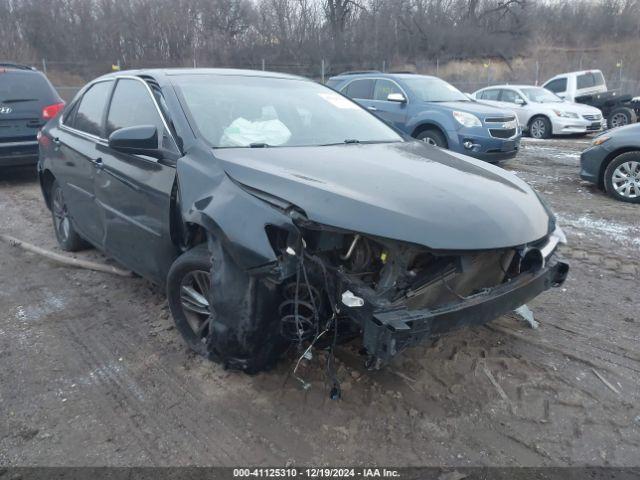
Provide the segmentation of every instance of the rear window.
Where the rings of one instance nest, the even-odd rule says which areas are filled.
[[[45,77],[40,72],[26,71],[17,71],[10,70],[6,71],[0,71],[0,102],[31,101],[39,101],[43,103],[52,104],[59,101],[59,97],[57,93]]]
[[[544,85],[544,88],[555,93],[564,92],[567,90],[567,79],[565,78],[558,78],[560,79],[553,80]]]
[[[604,78],[601,72],[589,72],[577,76],[577,89],[582,89],[589,88],[602,85],[604,84]]]

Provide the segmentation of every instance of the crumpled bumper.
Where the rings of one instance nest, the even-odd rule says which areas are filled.
[[[434,309],[409,310],[405,308],[382,309],[374,311],[369,315],[361,316],[363,332],[363,343],[368,353],[377,359],[378,364],[383,364],[406,348],[419,342],[426,337],[439,335],[466,326],[484,324],[525,304],[543,292],[554,286],[560,286],[566,278],[569,268],[566,263],[558,262],[552,265],[548,265],[535,272],[521,274],[508,282],[468,297],[461,301]]]

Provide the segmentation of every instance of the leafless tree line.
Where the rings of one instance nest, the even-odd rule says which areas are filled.
[[[488,57],[508,59],[524,55],[537,45],[543,44],[571,48],[596,48],[604,42],[623,42],[640,37],[640,0],[247,0],[0,0],[0,59],[48,59],[71,62],[106,60],[130,66],[175,65],[258,65],[264,58],[270,64],[302,63],[317,64],[323,58],[330,64],[358,67],[380,64],[383,59],[398,65],[439,58],[443,60]]]

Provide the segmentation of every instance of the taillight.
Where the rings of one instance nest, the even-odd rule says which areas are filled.
[[[65,104],[66,103],[62,102],[43,107],[41,116],[43,120],[47,121],[54,117],[64,108]]]

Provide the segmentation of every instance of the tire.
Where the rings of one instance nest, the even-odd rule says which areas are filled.
[[[237,313],[237,318],[220,315],[208,304],[214,300],[210,293],[212,286],[216,284],[212,279],[221,272],[228,274],[234,267],[229,260],[218,256],[222,252],[211,253],[207,244],[201,244],[177,257],[170,269],[167,278],[167,295],[169,307],[177,329],[181,334],[188,346],[195,352],[229,369],[242,371],[248,374],[254,374],[271,369],[290,344],[280,336],[279,329],[265,313],[272,310],[262,308],[259,297],[248,306],[236,301],[233,307]],[[248,334],[247,329],[230,328],[229,321],[236,327],[246,309],[252,310],[255,307],[260,313],[253,324],[244,326],[253,331],[250,342],[239,342],[236,334]],[[234,283],[230,281],[228,288],[234,289],[226,295],[218,295],[216,306],[227,304],[227,311],[235,293],[245,295],[246,291],[238,292]],[[217,272],[212,271],[212,258],[221,270]],[[185,289],[185,287],[194,289],[197,296]],[[233,279],[233,275],[225,279]]]
[[[607,126],[609,129],[618,127],[630,124],[636,122],[637,118],[634,110],[626,107],[618,107],[611,111],[607,119]]]
[[[529,123],[528,130],[530,137],[538,139],[546,139],[551,138],[552,134],[552,129],[551,122],[545,117],[541,116],[537,116],[532,119]]]
[[[624,153],[614,158],[607,167],[604,173],[604,183],[607,194],[616,200],[629,203],[640,203],[640,151]]]
[[[170,269],[167,278],[167,297],[170,310],[177,329],[180,333],[189,347],[198,354],[208,356],[206,343],[212,316],[209,307],[210,272],[212,267],[211,256],[205,244],[201,244],[186,252],[176,259]]]
[[[420,132],[415,136],[416,139],[437,147],[444,148],[448,148],[448,143],[444,135],[439,131],[435,129],[431,128],[432,129],[427,129]]]
[[[51,205],[51,210],[53,225],[56,238],[61,249],[65,251],[74,252],[89,248],[89,245],[80,236],[76,231],[73,225],[64,196],[62,189],[57,181],[58,180],[54,180],[51,185],[50,193]]]

